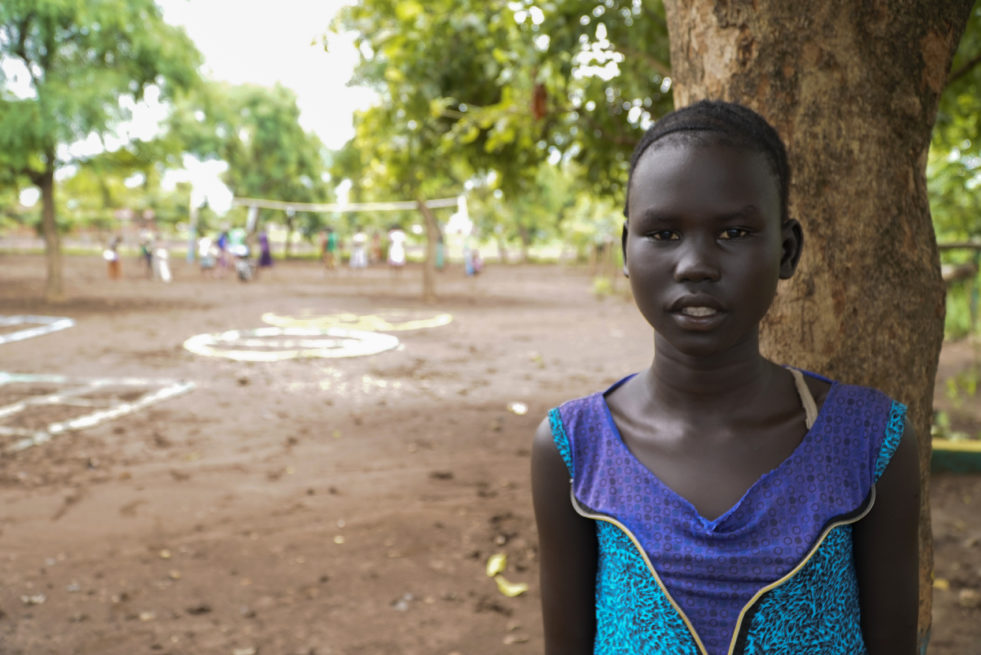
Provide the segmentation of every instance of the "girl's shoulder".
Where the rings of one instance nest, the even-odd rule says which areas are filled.
[[[607,399],[609,395],[635,378],[636,372],[622,378],[606,388],[578,397],[568,400],[553,408],[547,413],[554,432],[560,427],[564,427],[564,431],[573,431],[588,425],[603,425],[612,420]]]

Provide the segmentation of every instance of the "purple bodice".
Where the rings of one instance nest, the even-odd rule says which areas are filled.
[[[573,492],[581,512],[617,522],[639,543],[670,597],[677,603],[710,653],[726,652],[742,611],[763,588],[788,575],[803,563],[832,526],[853,520],[869,509],[875,480],[897,444],[883,446],[894,403],[880,391],[833,382],[816,420],[799,445],[779,466],[759,478],[733,507],[713,521],[703,518],[689,502],[665,485],[628,450],[621,437],[602,392],[569,402],[557,409],[568,448],[562,453],[573,474]]]

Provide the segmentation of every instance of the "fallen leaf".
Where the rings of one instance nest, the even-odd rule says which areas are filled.
[[[520,402],[508,402],[507,409],[513,413],[520,416],[527,414],[528,410],[528,406],[524,403]]]
[[[507,566],[507,556],[503,553],[495,553],[488,558],[486,565],[486,573],[487,577],[493,577],[503,572]]]
[[[513,583],[504,578],[502,575],[498,574],[494,578],[497,584],[499,591],[504,595],[508,597],[515,597],[525,593],[528,589],[528,585],[525,583]]]

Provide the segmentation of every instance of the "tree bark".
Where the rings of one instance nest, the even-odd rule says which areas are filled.
[[[284,246],[284,259],[289,259],[291,256],[291,244],[294,231],[294,218],[291,216],[287,216],[286,221],[286,238]],[[365,247],[367,248],[367,243]]]
[[[417,199],[417,205],[424,218],[426,241],[425,256],[423,264],[422,287],[422,296],[424,301],[428,303],[435,302],[437,298],[436,293],[436,270],[435,266],[437,243],[439,232],[439,228],[432,210],[428,207],[422,199]]]
[[[678,108],[702,98],[732,100],[754,108],[775,126],[787,144],[793,173],[789,210],[804,225],[805,245],[802,263],[795,277],[783,286],[764,324],[762,340],[767,356],[849,382],[874,386],[909,405],[911,421],[919,436],[922,498],[919,636],[922,644],[930,626],[932,550],[928,506],[931,413],[934,381],[943,334],[944,291],[926,191],[925,168],[933,122],[954,52],[970,12],[972,1],[898,0],[892,3],[833,0],[790,3],[784,1],[666,0],[665,5],[669,29],[675,101]]]
[[[522,264],[528,263],[530,256],[531,234],[527,227],[521,224],[520,223],[517,227],[520,243],[520,260]]]
[[[56,220],[54,172],[53,167],[49,166],[38,178],[37,183],[41,191],[42,209],[42,234],[45,244],[46,272],[45,299],[50,302],[59,302],[64,300],[61,245],[59,231]]]

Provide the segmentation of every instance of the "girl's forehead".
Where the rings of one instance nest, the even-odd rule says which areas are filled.
[[[710,200],[728,197],[757,200],[754,204],[769,205],[774,202],[779,212],[779,191],[777,178],[764,154],[750,149],[713,141],[668,138],[652,145],[639,159],[633,173],[629,190],[631,210],[642,210],[642,205],[682,199]]]

